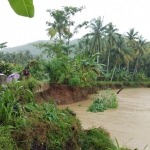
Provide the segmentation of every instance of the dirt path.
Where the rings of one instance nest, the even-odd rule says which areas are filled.
[[[63,108],[68,107],[71,109],[75,112],[76,112],[77,116],[81,121],[82,122],[82,126],[84,129],[101,126],[107,129],[110,133],[112,137],[112,138],[116,137],[121,145],[125,145],[133,149],[138,148],[139,150],[143,150],[146,145],[148,144],[147,148],[144,150],[150,150],[150,88],[139,88],[135,89],[123,89],[117,96],[118,101],[120,106],[116,109],[110,109],[103,112],[96,113],[88,112],[87,111],[87,107],[92,103],[91,98],[93,95],[90,96],[88,100],[79,102],[77,103],[66,105],[61,105],[58,107]],[[115,93],[119,90],[113,90]]]

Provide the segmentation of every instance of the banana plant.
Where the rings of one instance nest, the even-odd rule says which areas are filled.
[[[27,17],[31,18],[34,17],[34,9],[33,0],[8,0],[9,3],[11,7],[14,11],[16,14]]]

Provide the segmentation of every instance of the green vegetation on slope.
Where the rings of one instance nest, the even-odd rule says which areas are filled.
[[[58,109],[54,102],[51,100],[48,102],[43,102],[39,104],[35,102],[34,95],[28,88],[24,82],[20,81],[15,81],[14,81],[5,86],[1,86],[0,91],[0,124],[1,122],[0,131],[0,150],[23,150],[27,149],[34,150],[38,149],[38,150],[42,149],[55,150],[55,149],[60,150],[78,150],[82,149],[84,150],[91,149],[95,150],[96,149],[106,149],[111,148],[109,149],[115,150],[116,148],[107,131],[101,128],[96,129],[84,130],[82,129],[80,121],[76,118],[73,112],[67,108],[62,110]]]

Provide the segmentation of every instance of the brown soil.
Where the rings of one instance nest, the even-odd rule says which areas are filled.
[[[54,100],[55,101],[57,105],[68,104],[74,103],[77,102],[84,100],[86,100],[87,99],[89,94],[96,93],[96,89],[90,88],[73,87],[69,86],[70,85],[60,84],[51,84],[48,89],[45,90],[40,92],[37,95],[36,93],[36,98],[37,102],[42,102],[43,100],[46,101]]]

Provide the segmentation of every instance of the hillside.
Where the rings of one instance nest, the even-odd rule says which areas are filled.
[[[51,41],[47,40],[40,40],[38,41],[33,42],[29,43],[28,43],[24,45],[13,47],[8,48],[4,48],[1,50],[7,53],[8,52],[9,53],[21,51],[26,50],[28,50],[32,53],[30,54],[36,55],[40,55],[42,51],[39,49],[33,46],[33,44],[38,44],[42,42],[45,43],[50,42],[51,44]],[[69,43],[72,44],[77,44],[78,43],[78,39],[74,39],[76,40],[73,40]]]

